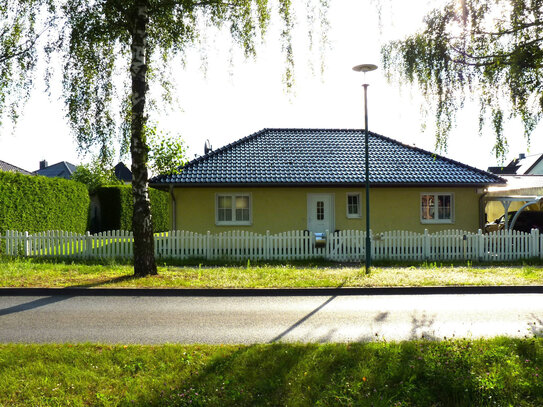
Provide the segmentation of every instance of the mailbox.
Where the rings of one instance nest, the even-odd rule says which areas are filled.
[[[326,233],[315,233],[315,247],[324,247],[326,244]]]

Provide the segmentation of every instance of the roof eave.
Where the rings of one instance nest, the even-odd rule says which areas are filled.
[[[332,183],[328,182],[318,183],[273,183],[269,182],[265,183],[172,183],[150,183],[149,186],[155,188],[168,188],[171,186],[180,188],[199,187],[213,187],[236,188],[261,187],[331,187],[340,188],[365,187],[365,183],[361,182],[345,183]],[[487,187],[493,185],[499,185],[505,183],[505,182],[471,183],[423,183],[419,182],[399,183],[370,183],[370,188],[395,187],[472,187],[476,188]]]

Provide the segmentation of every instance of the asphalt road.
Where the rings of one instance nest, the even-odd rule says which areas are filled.
[[[70,296],[60,295],[42,297],[12,296],[0,296],[0,342],[91,342],[114,343],[268,343],[277,341],[328,342],[383,340],[399,340],[417,338],[472,337],[504,335],[516,337],[543,333],[543,294],[448,294],[444,295],[385,295],[339,296],[203,297]]]

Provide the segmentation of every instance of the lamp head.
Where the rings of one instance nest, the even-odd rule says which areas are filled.
[[[357,72],[364,72],[364,73],[372,71],[377,69],[377,66],[373,64],[363,64],[355,66],[352,69]]]

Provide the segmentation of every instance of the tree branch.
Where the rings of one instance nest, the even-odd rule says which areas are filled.
[[[500,36],[504,35],[513,34],[528,28],[539,26],[543,26],[543,21],[536,20],[536,21],[529,23],[520,24],[518,27],[512,28],[506,30],[494,32],[479,31],[477,30],[472,32],[476,35],[495,36]]]
[[[7,53],[3,55],[0,55],[0,64],[10,59],[16,58],[28,52],[32,49],[39,38],[47,31],[51,28],[56,17],[54,17],[48,21],[45,28],[37,35],[34,38],[26,40],[23,44],[17,46],[18,51],[11,53]]]
[[[499,58],[504,60],[503,62],[507,63],[507,59],[514,55],[514,51],[508,53],[500,54],[480,55],[476,55],[470,54],[456,47],[451,44],[451,49],[452,49],[463,57],[474,60],[494,60]],[[452,62],[462,63],[466,65],[473,66],[488,66],[493,64],[495,62],[485,62],[469,63],[465,61],[451,59]],[[543,36],[530,41],[523,44],[522,45],[523,48],[537,43],[543,41]]]

